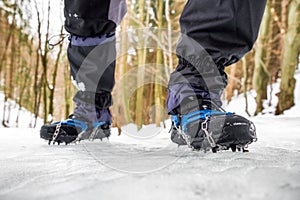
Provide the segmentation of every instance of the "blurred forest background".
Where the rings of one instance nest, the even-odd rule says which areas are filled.
[[[63,27],[63,20],[57,20],[53,18],[53,13],[63,9],[63,1],[57,0],[43,0],[44,7],[40,5],[42,1],[24,0],[1,0],[0,5],[0,89],[5,95],[5,102],[0,107],[3,111],[3,125],[8,127],[11,122],[9,117],[12,109],[10,102],[15,101],[21,108],[25,108],[33,113],[31,127],[35,127],[36,123],[35,118],[40,117],[47,123],[67,117],[73,110],[72,97],[76,90],[72,85],[66,53],[67,40],[50,49],[47,41],[54,35],[65,33]],[[140,127],[144,124],[155,123],[159,126],[167,117],[165,110],[165,103],[167,95],[167,83],[170,73],[176,66],[177,62],[175,48],[180,31],[178,20],[185,4],[185,0],[127,0],[128,12],[126,16],[118,30],[118,40],[117,47],[120,54],[117,59],[116,81],[117,85],[114,92],[115,99],[113,109],[115,125],[119,126],[132,122],[136,123]],[[256,92],[256,111],[250,115],[260,114],[264,110],[265,102],[270,101],[267,88],[276,82],[280,82],[280,89],[275,115],[279,115],[294,105],[295,73],[299,63],[300,43],[300,0],[268,0],[266,11],[263,20],[259,37],[252,51],[238,63],[227,68],[226,70],[229,77],[229,83],[223,97],[225,102],[229,102],[236,95],[244,94],[251,90]],[[57,1],[59,6],[53,6],[53,1]],[[59,28],[53,31],[53,26]],[[14,123],[18,124],[18,119]]]

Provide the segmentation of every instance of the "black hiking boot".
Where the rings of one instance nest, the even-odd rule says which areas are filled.
[[[247,153],[246,146],[257,140],[255,127],[254,124],[245,118],[236,114],[224,111],[221,107],[209,100],[201,100],[190,102],[187,97],[182,104],[180,111],[181,115],[171,115],[172,124],[171,133],[171,140],[178,145],[186,145],[195,150],[202,150],[207,151],[211,150],[215,153],[220,150],[227,150],[231,149],[232,151],[241,150]]]
[[[51,124],[46,124],[41,127],[40,133],[40,137],[45,140],[49,141],[49,146],[52,142],[53,144],[57,143],[58,144],[63,143],[68,144],[74,142],[78,142],[82,140],[88,139],[90,140],[107,138],[111,135],[110,128],[110,122],[90,122],[80,117],[73,115],[71,115],[67,120],[53,123]]]

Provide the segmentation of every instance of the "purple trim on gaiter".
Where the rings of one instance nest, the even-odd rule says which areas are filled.
[[[111,113],[109,109],[100,109],[96,108],[97,117],[99,122],[109,122],[111,125],[112,121],[112,117]]]
[[[209,92],[200,89],[194,88],[191,87],[193,86],[186,84],[177,84],[169,86],[168,91],[169,92],[167,100],[167,107],[168,113],[169,113],[180,105],[184,98],[191,96],[199,96],[203,98],[204,99],[213,99],[214,101],[215,102],[220,105],[222,104],[220,98],[221,100],[222,91],[219,92],[219,94],[213,93],[212,92],[208,93]]]
[[[107,122],[111,123],[112,121],[112,117],[109,109],[99,109],[94,107],[96,106],[88,103],[84,103],[80,101],[74,101],[76,105],[75,109],[74,110],[74,115],[78,115],[78,116],[82,117],[91,122]]]
[[[71,38],[71,45],[74,46],[96,46],[104,43],[108,38],[112,38],[113,39],[115,35],[115,33],[109,33],[111,34],[100,35],[102,36],[88,37],[81,37],[72,35]]]

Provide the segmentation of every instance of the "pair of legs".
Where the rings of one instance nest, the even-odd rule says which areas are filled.
[[[189,0],[186,4],[180,19],[180,24],[182,35],[178,43],[176,51],[179,61],[178,66],[171,76],[168,88],[169,92],[167,102],[167,107],[169,114],[182,116],[194,111],[203,109],[203,103],[213,101],[217,105],[221,105],[221,95],[227,84],[227,77],[224,68],[240,60],[252,47],[257,37],[266,2],[266,0]],[[114,77],[116,53],[115,46],[115,30],[126,13],[126,0],[65,0],[65,28],[72,35],[68,51],[68,55],[73,79],[79,90],[73,99],[76,105],[74,114],[90,122],[104,122],[108,124],[112,121],[109,108],[112,104],[111,92],[114,85]],[[212,105],[204,105],[210,107]]]
[[[220,97],[227,83],[227,77],[224,71],[225,67],[238,61],[251,49],[257,37],[259,28],[265,5],[265,0],[203,0],[197,1],[189,0],[184,9],[180,21],[182,36],[177,46],[177,53],[179,61],[176,71],[172,73],[169,88],[169,95],[167,103],[168,113],[176,114],[181,112],[178,108],[183,99],[189,96],[213,99],[220,104]],[[68,53],[73,78],[78,86],[79,92],[74,98],[76,106],[75,113],[94,121],[96,116],[89,116],[90,112],[83,112],[82,102],[94,103],[97,113],[98,117],[107,118],[109,114],[104,111],[97,111],[107,109],[111,104],[111,98],[110,94],[114,85],[115,53],[115,38],[114,33],[116,26],[120,23],[126,12],[126,4],[125,0],[86,1],[82,0],[65,0],[66,30],[73,35],[68,49]]]

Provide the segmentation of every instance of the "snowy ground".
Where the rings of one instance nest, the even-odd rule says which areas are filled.
[[[299,199],[300,193],[300,118],[290,118],[286,117],[274,118],[267,117],[255,118],[259,134],[259,141],[249,147],[250,153],[242,153],[222,152],[215,154],[189,151],[184,147],[178,148],[169,142],[169,135],[164,131],[150,140],[133,139],[125,135],[119,137],[114,134],[110,141],[84,142],[78,145],[60,146],[49,146],[43,141],[39,139],[38,130],[26,129],[2,129],[0,133],[0,200],[23,199],[108,199],[206,199]]]
[[[250,153],[220,152],[216,154],[190,151],[185,147],[178,148],[170,142],[168,131],[150,126],[143,129],[145,133],[139,133],[138,138],[133,134],[131,125],[127,127],[128,132],[118,136],[115,129],[110,141],[85,141],[77,145],[48,146],[45,141],[40,139],[38,129],[0,129],[0,200],[28,199],[32,200],[49,199],[106,199],[111,200],[130,199],[173,199],[231,199],[247,199],[298,200],[300,196],[300,119],[299,112],[300,98],[299,91],[296,98],[296,106],[281,116],[277,117],[267,113],[251,119],[257,127],[259,141],[249,146]],[[226,109],[238,112],[243,108],[241,99],[236,99]],[[300,85],[298,80],[296,92],[300,90]],[[299,80],[299,72],[296,77]]]

